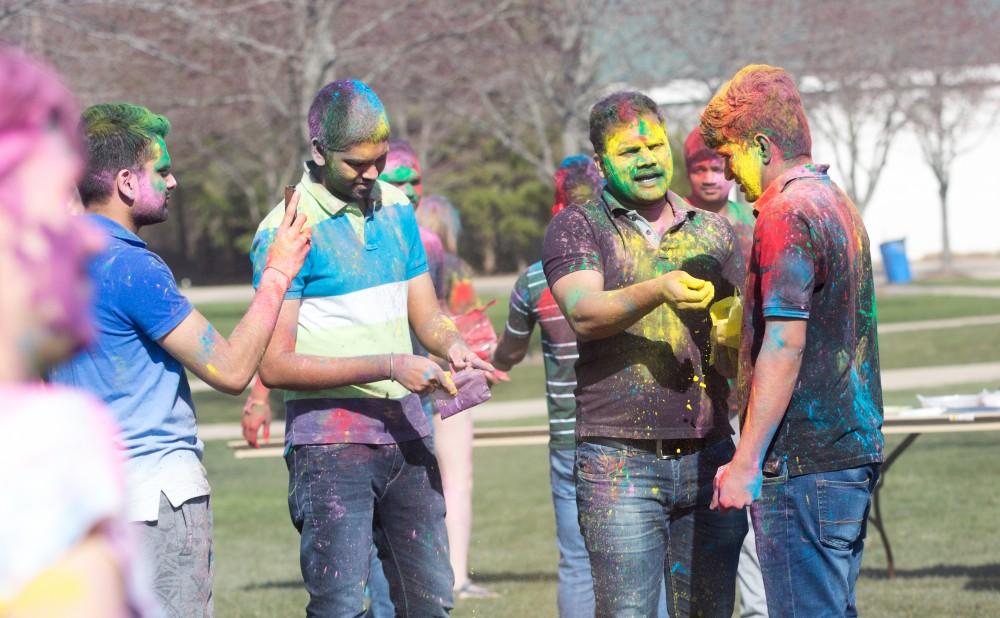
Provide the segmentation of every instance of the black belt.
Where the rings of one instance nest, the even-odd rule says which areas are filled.
[[[654,454],[660,459],[675,459],[698,452],[718,441],[720,441],[716,438],[666,439],[638,439],[614,438],[591,436],[581,437],[581,441],[623,450],[639,450]]]

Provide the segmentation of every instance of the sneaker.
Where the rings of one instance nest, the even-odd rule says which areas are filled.
[[[468,579],[463,585],[455,589],[454,592],[457,598],[462,600],[475,599],[490,599],[497,598],[499,594],[485,587],[474,583]]]

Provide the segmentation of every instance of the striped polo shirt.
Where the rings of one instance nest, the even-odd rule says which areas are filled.
[[[541,261],[529,266],[517,280],[511,294],[508,318],[505,329],[505,337],[529,338],[536,323],[540,325],[546,381],[546,388],[550,433],[550,449],[575,449],[576,409],[574,391],[576,387],[575,364],[578,357],[576,337],[557,304],[547,285]]]
[[[312,233],[312,247],[301,270],[286,293],[286,299],[301,299],[295,352],[320,357],[339,358],[393,353],[412,354],[407,306],[408,281],[428,271],[427,264],[412,206],[401,190],[379,180],[371,193],[371,207],[366,210],[333,196],[321,183],[314,181],[307,169],[296,189],[300,193],[299,210],[307,214]],[[396,382],[386,380],[322,390],[286,391],[286,445],[347,443],[390,444],[428,436],[429,426],[418,397]],[[268,214],[258,228],[251,251],[256,289],[266,263],[267,253],[285,211],[281,203]]]

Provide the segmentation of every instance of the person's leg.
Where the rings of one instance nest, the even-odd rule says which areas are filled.
[[[740,595],[740,618],[768,618],[767,607],[763,580],[756,550],[755,534],[751,523],[748,527],[748,532],[741,549],[737,573],[737,582]],[[735,443],[739,445],[740,429],[739,415],[735,411],[735,405],[731,410],[730,424],[735,433],[733,437]],[[749,509],[746,517],[750,521]]]
[[[306,589],[310,596],[306,615],[326,618],[359,617],[364,615],[364,589],[369,573],[369,552],[372,542],[372,522],[374,506],[373,482],[387,470],[395,451],[393,447],[376,447],[360,444],[296,446],[286,457],[290,473],[288,503],[293,523],[300,533],[300,565]]]
[[[445,523],[445,503],[437,461],[429,446],[429,439],[406,441],[398,445],[394,462],[386,483],[380,488],[375,510],[374,535],[396,613],[399,617],[432,618],[448,615],[453,606],[453,577],[448,557],[448,541]]]
[[[761,498],[751,506],[757,540],[757,547],[764,579],[769,612],[773,616],[829,617],[853,615],[856,611],[853,592],[862,554],[866,520],[872,491],[878,474],[877,466],[869,465],[851,469],[791,477],[765,478]]]
[[[713,616],[721,618],[731,618],[735,604],[736,574],[740,549],[748,527],[745,510],[711,510],[709,506],[712,498],[714,477],[718,467],[730,461],[735,450],[732,440],[725,439],[696,453],[682,457],[672,462],[677,472],[669,527],[668,554],[664,567],[670,609],[672,618],[683,618],[689,616]]]
[[[468,557],[472,520],[472,486],[473,482],[472,453],[473,426],[471,413],[457,414],[443,421],[436,413],[433,418],[434,434],[434,447],[439,465],[447,510],[446,520],[451,564],[455,579],[455,589],[459,590],[469,582]]]
[[[593,583],[588,555],[579,524],[573,471],[575,456],[575,449],[549,450],[551,487],[556,523],[557,544],[559,551],[557,600],[560,618],[594,618],[594,604]]]
[[[161,492],[158,522],[139,522],[135,524],[141,546],[152,568],[154,591],[164,615],[169,618],[214,617],[212,589],[214,575],[213,524],[209,496],[204,496],[190,500],[175,509]]]
[[[671,480],[657,477],[659,467],[651,455],[582,442],[578,445],[575,472],[580,525],[589,555],[593,578],[596,615],[604,618],[647,617],[655,614],[663,582],[663,568],[665,553],[666,515],[660,489]]]
[[[764,585],[756,549],[756,537],[751,525],[741,548],[737,574],[741,602],[740,606],[740,618],[768,618],[767,607]]]
[[[369,562],[370,560],[368,584],[366,588],[366,596],[368,603],[368,611],[365,618],[393,618],[395,614],[389,591],[389,585],[377,554],[377,549],[373,544],[370,551]]]

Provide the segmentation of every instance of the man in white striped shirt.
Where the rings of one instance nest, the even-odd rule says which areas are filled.
[[[540,260],[529,266],[519,277],[511,293],[508,319],[493,359],[494,366],[505,371],[522,360],[528,350],[530,337],[536,323],[540,325],[545,371],[550,437],[550,476],[557,528],[557,540],[560,553],[558,599],[560,617],[594,616],[594,599],[589,559],[578,524],[575,487],[573,476],[576,411],[574,391],[576,386],[575,363],[578,357],[575,334],[562,314],[547,285]],[[604,183],[593,161],[588,156],[578,155],[565,159],[555,175],[556,193],[553,215],[570,203],[585,203],[598,196]]]

